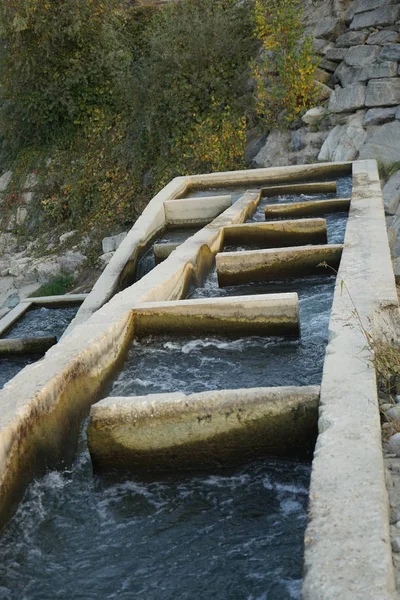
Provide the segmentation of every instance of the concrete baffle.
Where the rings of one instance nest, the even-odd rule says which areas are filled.
[[[262,197],[272,197],[280,195],[318,194],[319,193],[336,193],[337,187],[335,180],[330,182],[302,183],[288,184],[264,187],[261,189]]]
[[[332,213],[343,212],[347,212],[349,211],[351,199],[349,197],[344,199],[318,200],[311,200],[291,203],[271,204],[265,206],[264,210],[266,219],[296,218],[305,217],[314,217]]]
[[[152,335],[186,335],[190,334],[205,335],[222,334],[228,336],[246,335],[299,336],[299,318],[298,297],[297,293],[281,293],[279,294],[265,294],[220,298],[211,298],[164,302],[145,303],[135,308],[133,312],[133,322],[134,334],[136,338]]]
[[[0,339],[0,356],[16,355],[43,354],[50,348],[57,343],[57,336],[47,336],[49,337],[27,338],[20,338]]]
[[[314,275],[329,275],[338,270],[343,249],[343,245],[326,245],[324,246],[305,246],[274,249],[219,253],[216,257],[216,265],[219,284],[221,287],[259,281],[269,281],[293,277],[300,277]]]
[[[190,198],[177,199],[164,202],[164,206],[166,221],[167,225],[171,226],[198,225],[203,225],[208,223],[232,205],[232,195],[220,195],[218,196],[209,196]]]
[[[265,455],[290,457],[309,456],[313,449],[317,433],[319,386],[295,387],[260,388],[210,391],[186,396],[182,393],[159,394],[137,397],[109,397],[92,406],[88,431],[88,443],[94,467],[96,471],[119,470],[136,471],[199,468],[234,464]]]
[[[224,228],[224,246],[230,245],[234,245],[263,248],[277,248],[282,247],[312,244],[327,244],[327,228],[325,219],[298,219],[294,220],[275,221],[262,223],[248,223],[228,226]]]

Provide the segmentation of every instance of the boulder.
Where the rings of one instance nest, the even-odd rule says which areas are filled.
[[[400,170],[393,174],[383,188],[383,194],[385,210],[386,214],[394,215],[398,211],[400,203]]]
[[[262,167],[277,166],[287,166],[289,146],[293,134],[289,131],[274,129],[269,134],[266,142],[264,146],[256,156],[254,159],[255,164]]]
[[[370,34],[367,40],[367,44],[373,44],[380,45],[393,44],[397,43],[400,39],[400,35],[397,31],[387,30],[380,30],[382,31],[375,32]]]
[[[332,61],[327,59],[328,58],[324,58],[320,61],[319,66],[320,68],[332,73],[336,70],[337,66],[337,62]]]
[[[400,78],[386,78],[382,79],[372,80],[367,84],[365,100],[366,107],[400,105]]]
[[[363,125],[368,126],[380,125],[394,120],[396,116],[397,107],[391,107],[387,108],[373,108],[368,110],[365,115]]]
[[[327,60],[339,63],[343,60],[346,53],[346,49],[341,47],[336,47],[327,51],[325,57]]]
[[[379,59],[383,61],[400,61],[400,44],[394,43],[396,44],[391,44],[385,45],[382,49]]]
[[[396,5],[384,5],[367,12],[356,13],[350,25],[350,30],[358,30],[371,27],[383,27],[392,25],[396,22],[400,15],[400,6]]]
[[[336,43],[336,47],[347,47],[360,45],[364,44],[368,36],[368,32],[360,31],[348,31],[337,38]]]
[[[336,113],[353,111],[363,107],[365,103],[365,86],[361,84],[356,84],[350,87],[341,88],[337,85],[334,91],[331,95],[329,105],[329,111]]]
[[[396,77],[397,75],[397,62],[385,62],[372,64],[364,67],[355,68],[347,66],[343,61],[338,67],[334,75],[335,80],[339,81],[342,86],[351,86],[353,83],[367,81],[371,79],[376,79]]]
[[[78,251],[70,251],[58,258],[58,263],[62,272],[69,274],[73,274],[83,265],[86,260],[86,256]]]
[[[114,252],[119,246],[125,238],[127,236],[127,232],[123,232],[117,235],[107,237],[102,240],[102,246],[103,254],[106,254],[110,252]]]
[[[27,175],[27,176],[23,185],[23,188],[28,190],[34,188],[38,183],[38,178],[36,172],[32,172]]]
[[[387,166],[399,161],[400,153],[400,121],[396,121],[371,128],[368,132],[364,143],[360,150],[359,159],[375,159],[380,161]]]
[[[322,106],[318,106],[310,109],[302,116],[302,121],[309,126],[313,126],[318,125],[323,118],[326,114],[326,109]]]
[[[344,22],[338,18],[332,17],[333,18],[328,18],[319,23],[314,32],[315,38],[323,38],[329,40],[334,40],[344,32],[346,27]]]
[[[114,254],[114,252],[107,252],[109,253],[105,253],[99,256],[99,260],[101,265],[101,268],[103,268],[108,265],[110,261]]]
[[[380,54],[382,50],[381,46],[377,45],[360,45],[358,46],[352,46],[346,51],[344,59],[347,65],[353,67],[363,67],[372,63],[376,61]]]
[[[62,234],[59,238],[60,245],[66,242],[68,240],[73,237],[77,234],[77,230],[73,230]]]
[[[328,50],[334,47],[334,44],[331,42],[321,38],[317,38],[313,40],[313,46],[312,44],[313,51],[317,54],[322,55],[322,56],[326,54],[327,50]]]
[[[316,95],[317,101],[321,102],[325,100],[329,99],[332,93],[332,89],[323,83],[318,81],[316,81]]]
[[[397,108],[396,115],[396,119],[399,120],[400,120],[400,106],[398,107]]]
[[[322,147],[318,157],[318,161],[332,161],[337,162],[354,160],[357,156],[359,149],[364,142],[366,137],[366,133],[362,125],[363,114],[356,114],[348,120],[347,124],[341,125],[337,125],[329,134]]]
[[[12,178],[13,172],[11,171],[6,171],[0,178],[0,192],[5,192]]]
[[[323,69],[317,68],[315,71],[315,78],[317,81],[329,86],[331,85],[332,81],[332,73],[329,73]]]
[[[363,12],[370,11],[380,7],[383,4],[388,3],[390,2],[385,2],[385,0],[359,0],[359,1],[356,6],[354,12],[356,14]]]

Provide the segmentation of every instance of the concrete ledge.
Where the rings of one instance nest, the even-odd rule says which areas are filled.
[[[340,212],[348,212],[351,200],[349,197],[345,199],[319,200],[312,200],[301,202],[275,204],[267,205],[264,210],[266,219],[297,217],[313,217],[326,214]]]
[[[200,225],[209,223],[211,221],[227,208],[232,205],[232,195],[220,195],[218,196],[210,196],[184,199],[177,199],[164,202],[164,206],[167,225],[174,226],[181,225]]]
[[[174,242],[163,242],[154,244],[153,248],[155,260],[156,264],[158,264],[167,258],[168,258],[171,253],[179,247],[180,243]]]
[[[222,334],[230,336],[244,335],[299,336],[299,320],[298,297],[296,293],[283,293],[281,294],[265,294],[253,296],[243,296],[224,298],[215,298],[153,303],[144,304],[134,310],[134,331],[135,337],[141,337],[149,335],[182,334]]]
[[[305,246],[277,249],[257,250],[236,252],[218,253],[216,259],[216,265],[219,284],[221,287],[251,282],[277,280],[292,277],[299,277],[313,275],[328,275],[332,273],[320,263],[325,263],[334,269],[338,269],[343,249],[343,245],[326,245],[324,246]]]
[[[9,356],[9,355],[43,354],[51,347],[57,343],[57,336],[49,336],[47,337],[30,338],[2,339],[0,341],[0,357]]]
[[[211,391],[187,396],[181,393],[159,394],[140,397],[108,398],[94,405],[91,410],[88,431],[88,444],[95,470],[156,470],[213,467],[232,464],[267,454],[274,456],[305,456],[311,452],[315,441],[318,412],[319,388],[315,386],[300,387],[261,388]]]
[[[368,331],[376,313],[386,306],[398,306],[388,244],[382,196],[376,161],[356,161],[353,166],[353,195],[346,232],[344,249],[336,285],[329,328],[329,343],[327,348],[322,381],[318,440],[313,461],[310,493],[309,522],[305,537],[305,576],[302,600],[385,600],[396,598],[391,551],[387,492],[385,483],[376,377],[365,337],[354,316],[354,309]],[[342,287],[343,280],[351,296]]]
[[[272,197],[280,195],[295,195],[306,194],[329,193],[336,193],[337,188],[336,181],[331,182],[303,183],[298,184],[280,185],[264,187],[261,191],[263,197]]]
[[[237,245],[256,246],[259,248],[274,248],[312,244],[327,244],[327,228],[325,219],[298,219],[294,220],[277,221],[261,223],[251,223],[228,226],[224,228],[224,245]]]

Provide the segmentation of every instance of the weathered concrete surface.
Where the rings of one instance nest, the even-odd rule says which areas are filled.
[[[353,197],[346,231],[345,244],[335,291],[329,329],[329,342],[326,354],[321,389],[319,433],[313,462],[310,493],[309,522],[305,537],[305,578],[303,588],[303,600],[384,600],[395,598],[393,570],[391,555],[387,493],[385,485],[376,379],[362,326],[369,329],[375,313],[386,306],[397,306],[397,298],[390,258],[379,178],[375,161],[358,161],[353,164]]]
[[[249,282],[268,281],[290,277],[298,277],[321,274],[326,275],[332,272],[320,263],[325,263],[335,271],[339,268],[343,245],[326,245],[324,246],[303,246],[278,249],[273,249],[219,253],[216,257],[216,265],[219,284],[221,287]]]
[[[344,199],[320,200],[289,203],[284,203],[267,205],[264,210],[266,219],[298,217],[310,217],[338,212],[347,212],[350,206],[351,198],[346,198]]]
[[[181,244],[177,242],[162,242],[154,244],[153,248],[156,264],[158,264],[164,260],[169,257],[169,255]]]
[[[260,200],[260,193],[249,193],[243,195],[237,202],[211,223],[183,243],[180,249],[132,287],[121,292],[99,310],[85,323],[78,326],[47,352],[42,360],[25,368],[0,391],[0,526],[4,525],[12,513],[27,483],[34,474],[41,473],[47,468],[53,468],[69,457],[74,448],[81,421],[91,404],[96,401],[113,373],[119,368],[133,336],[133,318],[132,311],[138,303],[182,298],[191,283],[201,280],[212,266],[214,256],[222,246],[222,228],[227,225],[244,221],[253,214]]]
[[[232,195],[219,195],[217,196],[211,196],[185,199],[187,198],[173,200],[164,202],[165,213],[167,225],[177,226],[178,225],[200,225],[209,223],[211,221],[227,208],[232,205]]]
[[[274,456],[295,456],[310,454],[315,441],[318,412],[319,387],[315,386],[225,390],[205,392],[187,396],[181,393],[161,394],[140,397],[108,398],[94,405],[91,410],[88,432],[88,443],[95,470],[155,470],[212,467],[241,462],[267,454]]]
[[[299,335],[299,320],[298,297],[296,293],[283,293],[279,294],[263,294],[252,296],[238,296],[227,298],[218,298],[187,300],[169,302],[147,303],[134,309],[134,335],[139,338],[147,335],[184,334],[217,334],[221,333],[228,336],[245,335]]]
[[[292,194],[296,195],[301,194],[335,193],[337,188],[335,180],[330,182],[305,183],[263,187],[261,191],[263,197],[271,197],[281,195],[287,195]]]
[[[29,338],[0,339],[0,357],[19,354],[43,354],[51,347],[57,343],[57,336],[47,336],[49,337]]]
[[[224,245],[237,245],[256,246],[260,248],[274,248],[307,244],[322,244],[327,243],[327,228],[325,219],[295,219],[297,220],[274,221],[262,223],[251,223],[236,225],[232,225],[224,228]]]

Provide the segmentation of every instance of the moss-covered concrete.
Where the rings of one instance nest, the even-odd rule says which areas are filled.
[[[43,354],[52,346],[57,343],[57,336],[47,336],[49,337],[27,338],[0,339],[0,357],[19,354],[21,355],[26,354]]]
[[[224,228],[224,245],[250,246],[261,248],[274,248],[312,244],[323,244],[327,243],[327,228],[325,219],[298,219],[294,220],[277,221],[262,223],[252,223],[228,226]]]
[[[187,396],[177,393],[125,398],[108,398],[92,406],[88,431],[88,443],[95,470],[159,470],[210,467],[233,464],[261,456],[309,456],[315,444],[318,409],[319,387],[297,387],[263,388],[211,391]]]
[[[336,271],[339,267],[343,245],[326,245],[324,246],[307,246],[260,250],[219,253],[216,258],[216,265],[219,284],[221,287],[251,282],[268,281],[293,277],[300,277],[314,275],[325,275],[333,273],[324,263]]]
[[[291,203],[271,204],[266,206],[264,210],[266,220],[271,219],[311,217],[314,217],[337,212],[348,212],[351,200],[349,197],[345,199],[317,200]]]

